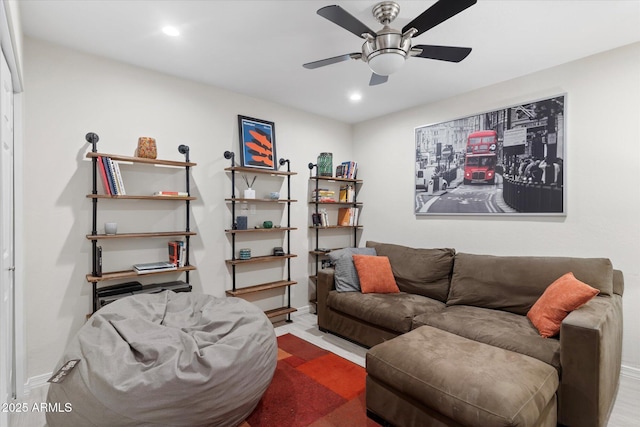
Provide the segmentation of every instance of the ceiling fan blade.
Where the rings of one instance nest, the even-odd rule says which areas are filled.
[[[412,49],[422,49],[422,52],[413,56],[424,58],[446,61],[453,62],[460,62],[468,56],[472,50],[471,48],[446,46],[424,45],[415,45]]]
[[[352,33],[359,37],[361,37],[363,33],[368,33],[375,37],[376,33],[364,24],[341,7],[337,5],[333,5],[320,8],[317,13],[330,21]]]
[[[415,37],[445,21],[473,5],[476,4],[477,0],[440,0],[426,10],[403,28],[403,33],[412,28],[419,30],[414,36]]]
[[[385,83],[388,81],[388,76],[384,76],[376,74],[377,73],[372,73],[371,78],[369,84],[369,86],[373,86]]]
[[[346,54],[338,56],[312,62],[303,64],[303,67],[309,69],[314,69],[325,66],[341,62],[346,61],[350,59],[357,59],[362,55],[359,53],[349,53],[351,54]]]

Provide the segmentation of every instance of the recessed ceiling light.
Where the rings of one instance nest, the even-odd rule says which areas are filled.
[[[167,35],[172,37],[176,37],[180,35],[180,33],[178,29],[172,26],[166,26],[162,28],[163,33]]]
[[[362,98],[362,94],[357,92],[355,92],[349,95],[349,99],[353,102],[357,102],[361,100]]]

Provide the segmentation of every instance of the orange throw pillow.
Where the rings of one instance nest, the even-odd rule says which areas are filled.
[[[353,255],[354,264],[358,274],[362,293],[398,293],[399,289],[394,278],[388,256]]]
[[[574,277],[572,272],[565,274],[550,285],[532,307],[526,315],[544,338],[551,337],[559,333],[561,324],[565,317],[572,311],[578,308],[586,303],[598,294],[599,290],[592,287]]]

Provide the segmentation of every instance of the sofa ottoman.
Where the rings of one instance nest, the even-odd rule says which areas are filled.
[[[429,326],[422,326],[417,329],[374,347],[366,355],[366,405],[369,414],[398,426],[556,426],[557,420],[556,392],[559,384],[557,371],[552,366],[531,357],[458,336]]]

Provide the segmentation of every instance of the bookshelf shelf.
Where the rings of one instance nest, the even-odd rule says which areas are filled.
[[[317,176],[313,176],[309,178],[312,180],[321,181],[336,182],[340,182],[351,183],[360,184],[364,181],[357,179],[341,178],[335,177]]]
[[[295,312],[298,310],[296,308],[286,307],[281,307],[281,308],[264,311],[268,318],[274,318],[287,315],[287,316],[291,313]]]
[[[135,278],[145,277],[164,274],[179,273],[192,271],[197,269],[195,266],[189,265],[190,266],[181,267],[174,270],[158,271],[149,273],[141,274],[136,273],[134,270],[128,270],[109,272],[103,272],[101,276],[95,276],[91,274],[87,274],[86,277],[87,281],[94,283],[105,281],[126,279]]]
[[[253,257],[249,259],[228,259],[224,261],[229,265],[233,265],[248,264],[256,263],[271,262],[283,260],[296,257],[298,256],[294,254],[287,254],[282,256],[261,256]]]
[[[297,202],[297,200],[287,199],[255,199],[235,198],[229,198],[225,199],[226,202],[249,203],[284,203]]]
[[[245,230],[230,229],[226,229],[224,233],[232,234],[255,233],[271,233],[275,232],[288,231],[297,230],[297,228],[289,227],[279,227],[275,228],[257,228],[259,229],[254,228]]]
[[[262,174],[276,176],[285,176],[283,177],[297,175],[297,172],[268,170],[255,168],[242,167],[236,166],[228,167],[223,170],[230,172],[236,172],[256,174]]]
[[[230,235],[232,258],[224,261],[231,268],[232,284],[232,289],[226,291],[227,296],[240,297],[255,295],[269,290],[284,289],[284,294],[283,298],[286,302],[286,306],[264,311],[269,318],[286,316],[286,321],[291,322],[290,313],[298,311],[291,307],[291,287],[298,282],[291,281],[291,259],[298,257],[290,252],[291,231],[297,230],[296,226],[291,228],[291,204],[298,201],[291,198],[291,177],[298,174],[290,171],[290,161],[285,159],[280,159],[278,166],[282,167],[286,163],[286,171],[272,170],[235,166],[235,154],[228,151],[223,156],[231,161],[231,166],[223,169],[230,173],[231,185],[231,197],[225,198],[225,202],[231,204],[232,221],[232,227],[224,230],[225,234]],[[236,181],[238,173],[256,175],[281,177],[285,179],[287,190],[283,197],[278,199],[258,198],[249,199],[236,196]],[[234,226],[236,218],[236,208],[238,204],[245,206],[249,204],[254,204],[262,208],[269,208],[275,205],[286,205],[284,225],[278,227],[237,229]],[[283,261],[287,279],[250,286],[243,286],[238,284],[237,269],[247,265],[258,265],[259,269],[261,264]],[[245,236],[242,241],[249,240],[249,236],[254,240],[269,240],[277,238],[279,242],[283,239],[282,235],[272,233],[283,233],[286,246],[284,255],[278,256],[257,256],[244,260],[236,258],[237,252],[236,236]]]
[[[178,231],[172,231],[170,232],[152,232],[130,233],[120,233],[112,235],[102,234],[91,235],[91,234],[86,235],[86,238],[90,240],[115,239],[143,238],[166,237],[194,236],[198,234],[194,232]]]
[[[177,150],[185,156],[185,162],[179,161],[134,157],[98,152],[97,147],[98,135],[90,132],[84,137],[92,146],[92,150],[85,155],[92,161],[92,193],[85,196],[92,201],[92,231],[85,236],[91,243],[92,271],[86,275],[86,280],[92,284],[92,309],[94,313],[102,304],[99,292],[105,288],[98,288],[98,283],[169,274],[185,274],[185,281],[178,287],[182,291],[188,291],[192,289],[189,283],[189,272],[197,268],[189,263],[190,247],[189,238],[198,234],[190,230],[190,202],[197,199],[190,195],[190,168],[197,164],[189,161],[189,147],[185,145],[180,145]],[[122,233],[111,235],[97,233],[98,201],[108,199],[124,201],[133,200],[176,201],[184,203],[186,212],[185,230]],[[144,274],[138,274],[135,270],[111,271],[102,271],[102,247],[98,246],[98,242],[103,240],[142,239],[146,238],[183,238],[185,247],[184,254],[184,265],[174,270],[166,270],[156,271]],[[180,168],[185,170],[185,176],[186,196],[125,195],[98,194],[98,183],[102,178],[106,193],[116,193],[115,188],[112,184],[116,181],[116,175],[121,188],[122,180],[120,174],[115,166],[116,174],[104,167],[109,163],[109,159],[116,162],[127,162],[133,164],[141,164]],[[107,287],[112,301],[120,295],[125,296],[131,294],[130,287],[123,283]],[[176,288],[176,282],[172,282],[171,289]],[[148,288],[161,286],[164,284],[155,284]],[[103,158],[108,158],[103,162]]]
[[[197,165],[197,163],[190,162],[186,161],[185,162],[168,160],[154,159],[150,159],[138,157],[134,157],[112,154],[96,152],[87,152],[86,157],[89,158],[108,157],[114,160],[119,161],[134,163],[168,166],[181,167],[192,167]]]
[[[363,227],[360,225],[351,226],[349,225],[337,225],[319,226],[315,226],[311,225],[313,226],[309,226],[309,228],[322,230],[323,229],[360,229]]]
[[[298,283],[294,281],[283,280],[281,281],[271,282],[257,285],[240,288],[236,289],[235,291],[231,290],[227,290],[226,293],[229,296],[238,296],[247,295],[253,293],[262,292],[267,290],[274,289],[292,286]]]
[[[105,199],[138,200],[161,200],[165,201],[169,200],[174,201],[188,201],[197,200],[197,198],[190,196],[186,197],[182,196],[163,196],[141,195],[115,195],[93,194],[89,194],[85,197],[95,199]]]

